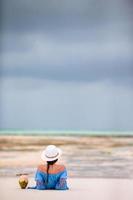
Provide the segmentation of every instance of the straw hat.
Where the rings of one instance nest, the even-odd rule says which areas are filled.
[[[41,159],[44,161],[53,161],[57,159],[61,156],[62,153],[61,149],[58,148],[54,145],[48,145],[44,151],[43,151],[41,155]]]

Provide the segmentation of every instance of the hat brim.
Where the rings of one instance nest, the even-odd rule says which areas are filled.
[[[61,148],[60,150],[58,147],[58,155],[54,157],[50,158],[47,157],[46,154],[45,150],[43,151],[41,155],[41,159],[44,161],[53,161],[57,159],[59,159],[62,154]]]

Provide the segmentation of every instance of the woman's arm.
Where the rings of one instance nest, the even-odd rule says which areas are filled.
[[[67,172],[65,169],[61,174],[59,180],[56,185],[55,189],[58,190],[65,190],[69,189],[67,185]]]
[[[35,177],[36,185],[32,187],[28,187],[28,189],[34,189],[41,190],[45,190],[46,189],[45,184],[43,178],[43,176],[41,172],[37,170]]]

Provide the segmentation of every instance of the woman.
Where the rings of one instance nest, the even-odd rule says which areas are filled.
[[[35,189],[42,190],[49,189],[62,190],[66,190],[68,189],[67,184],[67,173],[66,169],[64,165],[57,164],[57,162],[59,158],[61,155],[61,150],[55,146],[54,145],[50,145],[43,151],[41,156],[42,160],[46,162],[46,164],[40,165],[38,166],[37,171],[35,176],[36,186],[34,187],[30,187],[27,189]]]

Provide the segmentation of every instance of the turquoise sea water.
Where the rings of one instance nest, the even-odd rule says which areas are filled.
[[[0,131],[0,135],[28,135],[26,136],[31,135],[38,136],[36,135],[46,136],[50,135],[59,136],[77,136],[75,135],[80,136],[133,136],[133,131],[87,131],[81,130],[79,131],[75,130],[77,131],[71,130],[55,130],[57,131],[51,130],[18,130],[14,129],[16,130],[11,129],[13,130],[8,129],[10,130],[5,130],[1,129]]]

